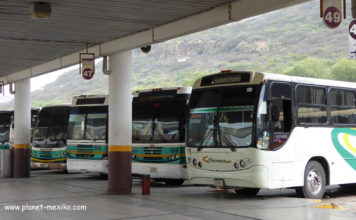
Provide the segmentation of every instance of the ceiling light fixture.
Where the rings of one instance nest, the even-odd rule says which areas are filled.
[[[51,6],[49,2],[33,2],[30,8],[31,19],[32,18],[37,19],[41,19],[50,17],[51,11]]]

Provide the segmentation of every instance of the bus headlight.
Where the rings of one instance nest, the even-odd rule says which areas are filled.
[[[239,165],[236,161],[234,164],[234,168],[237,169],[239,169]]]
[[[201,168],[202,168],[202,163],[200,162],[198,162],[198,167]]]
[[[240,166],[242,169],[246,168],[246,162],[243,160],[240,161]]]
[[[192,162],[194,166],[197,166],[197,160],[195,159],[194,158]]]
[[[238,164],[241,169],[246,169],[252,166],[252,160],[250,159],[243,159],[238,162],[240,163],[236,163],[235,162],[234,166],[237,170],[239,168],[236,168],[235,164],[238,166]]]

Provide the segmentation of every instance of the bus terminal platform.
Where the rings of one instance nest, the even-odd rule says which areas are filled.
[[[133,179],[132,194],[126,196],[118,195],[108,195],[107,190],[107,180],[94,174],[64,174],[59,171],[42,170],[38,171],[32,171],[31,178],[6,178],[0,179],[0,219],[38,219],[132,219],[139,220],[143,219],[154,220],[167,219],[171,220],[216,219],[222,220],[229,219],[321,219],[356,219],[356,189],[346,189],[338,186],[328,187],[325,198],[321,200],[298,198],[293,189],[271,190],[261,190],[255,197],[247,197],[239,196],[232,190],[224,190],[203,186],[191,186],[187,180],[182,186],[176,187],[167,186],[163,183],[151,182],[151,195],[141,195],[141,183],[139,179]]]

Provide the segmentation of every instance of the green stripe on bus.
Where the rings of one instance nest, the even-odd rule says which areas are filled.
[[[0,149],[9,149],[9,145],[7,144],[0,144]]]
[[[332,131],[331,136],[334,146],[338,152],[349,165],[355,170],[356,170],[356,158],[350,151],[346,150],[348,147],[349,146],[344,146],[339,140],[339,134],[356,136],[356,131],[355,129],[345,128],[334,128]],[[352,146],[352,147],[356,147],[356,146]]]
[[[252,111],[254,107],[252,106],[244,106],[238,107],[235,106],[231,107],[220,107],[219,110],[221,112],[238,111]],[[216,107],[212,108],[203,108],[191,109],[190,113],[202,113],[217,112],[218,108]]]

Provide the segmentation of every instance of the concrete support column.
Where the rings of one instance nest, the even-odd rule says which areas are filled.
[[[31,88],[30,79],[25,79],[15,83],[15,94],[14,117],[14,178],[30,177],[30,165],[31,151],[30,147],[31,137],[31,105],[30,96]]]
[[[108,181],[108,192],[111,194],[116,194],[123,195],[131,193],[131,156],[132,134],[132,125],[131,76],[131,51],[124,51],[110,56],[110,64],[111,74],[109,77],[109,124],[108,122],[109,130],[109,154]]]

